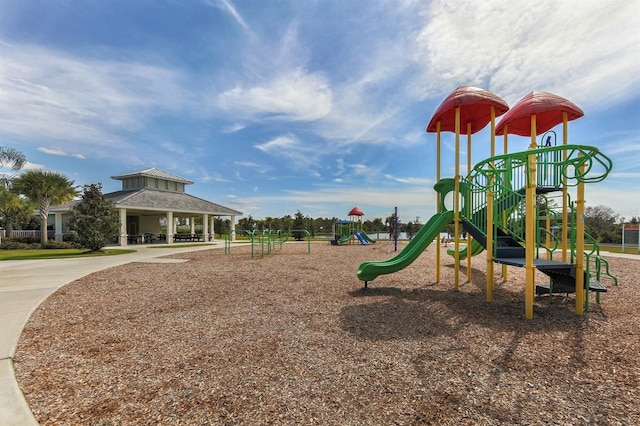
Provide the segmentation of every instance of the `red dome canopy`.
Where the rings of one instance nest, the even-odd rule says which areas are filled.
[[[566,99],[554,94],[542,91],[533,91],[524,97],[505,114],[496,128],[496,135],[500,135],[504,134],[504,129],[508,124],[508,129],[507,133],[523,136],[531,136],[531,115],[536,114],[536,133],[541,134],[563,122],[563,112],[567,112],[569,121],[582,117],[584,114],[582,110],[572,102]]]
[[[441,131],[446,131],[455,132],[455,109],[460,106],[460,121],[461,133],[466,133],[466,125],[471,122],[471,132],[476,133],[486,126],[491,120],[491,107],[494,106],[496,117],[503,115],[509,108],[506,102],[496,95],[486,90],[471,86],[460,86],[455,90],[443,101],[434,114],[426,129],[427,132],[437,132],[437,123],[441,122]]]
[[[359,208],[358,207],[354,207],[348,214],[348,216],[364,216],[364,212]]]

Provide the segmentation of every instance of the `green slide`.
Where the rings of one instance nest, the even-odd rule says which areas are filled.
[[[429,244],[437,238],[444,227],[453,220],[454,214],[451,210],[442,213],[438,213],[431,217],[428,221],[402,251],[392,258],[384,261],[377,261],[365,262],[360,265],[357,274],[360,280],[365,281],[365,285],[380,275],[393,273],[405,268],[409,265],[426,249]]]
[[[372,238],[364,231],[360,231],[360,232],[367,242],[368,241],[370,243],[376,243],[376,240]]]
[[[485,248],[476,240],[472,238],[471,247],[471,256],[475,256],[481,253]],[[459,250],[459,260],[463,260],[467,258],[468,251],[468,247],[465,247]],[[450,256],[455,256],[455,249],[448,249],[447,252]]]
[[[338,239],[338,244],[342,245],[348,242],[352,239],[352,237],[349,233],[349,235],[345,235]]]

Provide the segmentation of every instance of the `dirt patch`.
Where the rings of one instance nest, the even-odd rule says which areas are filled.
[[[134,263],[94,273],[62,288],[40,306],[26,326],[15,355],[15,372],[27,400],[40,424],[348,424],[353,425],[406,424],[640,424],[640,319],[637,313],[640,261],[615,258],[608,259],[620,284],[603,295],[600,305],[592,298],[588,314],[575,316],[573,296],[555,296],[551,305],[547,298],[536,298],[533,321],[524,319],[524,270],[509,267],[509,280],[503,283],[497,266],[494,303],[485,302],[486,260],[484,253],[472,259],[472,283],[466,283],[466,268],[462,267],[460,291],[453,291],[453,259],[443,254],[440,283],[435,282],[435,247],[430,247],[414,264],[397,273],[376,278],[366,292],[355,274],[360,263],[394,256],[392,244],[379,241],[377,245],[336,247],[315,243],[309,255],[306,244],[289,244],[261,259],[251,259],[249,247],[235,248],[229,256],[219,249],[180,254],[172,257],[190,260],[186,263]]]

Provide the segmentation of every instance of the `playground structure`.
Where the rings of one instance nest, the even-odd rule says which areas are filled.
[[[364,232],[363,221],[364,212],[359,207],[355,207],[348,213],[349,219],[347,220],[340,220],[334,223],[333,237],[332,244],[337,245],[352,244],[356,241],[363,245],[366,245],[377,242]]]
[[[603,181],[612,168],[612,161],[594,146],[568,144],[568,121],[583,117],[583,111],[570,101],[548,92],[531,92],[510,109],[502,99],[487,90],[462,85],[445,99],[434,114],[427,127],[427,132],[435,132],[437,139],[437,174],[434,188],[438,195],[436,214],[428,221],[410,243],[396,256],[386,261],[362,263],[356,273],[365,286],[379,275],[393,273],[411,264],[450,222],[454,222],[454,247],[447,252],[454,257],[454,287],[459,290],[460,260],[467,260],[466,270],[471,271],[471,257],[487,250],[486,300],[493,301],[494,263],[502,264],[502,279],[508,280],[508,266],[524,267],[526,276],[525,291],[525,316],[529,319],[533,317],[534,294],[575,293],[575,314],[582,315],[589,305],[589,292],[596,292],[598,303],[600,293],[607,291],[600,280],[607,278],[617,284],[616,278],[609,273],[608,263],[600,257],[597,244],[584,227],[585,184]],[[455,177],[442,179],[440,175],[441,135],[443,131],[455,132]],[[491,125],[491,156],[471,167],[471,135],[487,126]],[[528,151],[508,153],[508,134],[531,137]],[[467,177],[460,176],[460,136],[463,128],[467,134]],[[495,135],[504,135],[504,152],[500,156],[495,153]],[[555,134],[551,129],[560,124],[563,130],[562,144],[551,144]],[[535,285],[535,269],[549,276],[549,284]],[[436,244],[436,282],[440,281],[440,244]],[[465,247],[460,247],[460,235],[463,228],[468,237]],[[571,201],[568,187],[575,187],[576,199]],[[452,210],[445,205],[451,196],[453,200]],[[585,238],[593,249],[585,252]],[[497,128],[494,120],[504,114]],[[538,133],[542,133],[542,144],[537,143]],[[468,272],[467,283],[472,278]]]
[[[225,234],[225,254],[231,254],[231,242],[234,241],[234,234],[239,233],[243,233],[247,235],[251,244],[251,258],[254,259],[256,254],[256,247],[260,246],[260,258],[264,258],[265,254],[269,254],[274,251],[281,250],[283,245],[289,240],[293,233],[303,233],[306,235],[308,250],[309,254],[311,251],[311,242],[310,233],[306,230],[297,230],[295,229],[286,231],[278,230],[277,231],[268,229],[259,231],[237,230],[232,230]]]

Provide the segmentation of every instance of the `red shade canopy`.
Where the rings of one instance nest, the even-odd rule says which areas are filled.
[[[471,122],[471,134],[476,133],[486,126],[491,120],[491,107],[494,106],[496,117],[503,115],[509,108],[506,102],[496,95],[486,90],[480,88],[469,86],[460,86],[455,90],[443,101],[434,114],[429,123],[426,130],[428,132],[437,132],[437,123],[441,122],[441,131],[446,131],[455,132],[455,112],[456,108],[460,107],[460,124],[462,133],[466,133],[466,125]]]
[[[531,136],[531,115],[536,114],[536,133],[541,134],[563,122],[563,113],[567,112],[569,121],[582,117],[584,113],[577,105],[566,99],[551,93],[540,91],[534,91],[525,96],[504,115],[496,128],[496,134],[500,135],[504,134],[504,128],[508,125],[507,133],[523,136]]]
[[[364,216],[364,212],[360,209],[358,207],[354,207],[348,214],[348,216]]]

